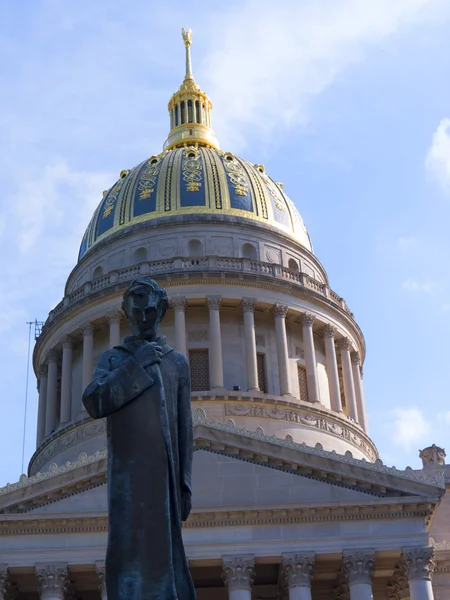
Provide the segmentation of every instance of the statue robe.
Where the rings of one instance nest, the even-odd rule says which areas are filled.
[[[107,417],[109,534],[106,561],[106,583],[108,600],[195,600],[195,592],[184,550],[181,531],[181,493],[184,488],[191,489],[191,478],[193,447],[192,420],[190,400],[190,373],[186,357],[165,344],[164,337],[155,341],[162,346],[163,357],[160,364],[144,368],[132,357],[141,342],[133,336],[125,339],[124,344],[107,351],[101,356],[92,381],[83,394],[83,402],[89,414],[95,419]]]

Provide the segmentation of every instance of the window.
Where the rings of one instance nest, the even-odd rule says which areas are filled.
[[[298,364],[298,372],[299,390],[300,400],[305,401],[309,401],[306,369],[302,366]]]
[[[193,114],[193,104],[192,100],[188,100],[188,122],[191,123],[194,121]]]
[[[290,269],[298,272],[299,270],[298,262],[295,259],[291,258],[288,263],[288,268]]]
[[[262,392],[267,393],[266,376],[265,353],[257,353],[257,363],[258,385]]]
[[[97,266],[94,270],[93,275],[93,279],[95,280],[100,278],[103,274],[103,270],[102,266]]]
[[[189,349],[189,359],[191,379],[191,391],[207,391],[210,389],[209,374],[209,351],[206,349]]]
[[[196,121],[197,123],[201,123],[200,108],[200,106],[198,100],[195,102],[196,116]]]
[[[141,247],[141,248],[136,249],[133,256],[134,262],[135,263],[143,262],[147,260],[147,252],[146,248]]]
[[[199,240],[197,240],[193,239],[195,240],[190,240],[188,244],[188,253],[189,257],[199,257],[204,255],[203,248],[203,243]]]
[[[175,126],[178,126],[179,124],[179,107],[177,104],[175,107]]]
[[[242,256],[249,259],[253,260],[257,260],[257,252],[256,247],[249,243],[245,243],[242,247]]]
[[[181,111],[181,124],[184,124],[186,120],[185,111],[185,103],[183,100],[180,105]]]

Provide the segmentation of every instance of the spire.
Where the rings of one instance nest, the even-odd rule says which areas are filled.
[[[193,79],[191,61],[191,57],[190,48],[192,41],[192,28],[187,31],[182,27],[182,35],[184,43],[186,50],[186,70],[185,79]]]
[[[206,93],[202,91],[194,79],[192,72],[191,55],[192,29],[186,30],[182,28],[182,35],[186,52],[186,70],[184,79],[178,91],[174,93],[169,102],[168,108],[170,117],[170,132],[163,149],[169,149],[180,146],[199,144],[215,148],[220,147],[211,127],[211,114],[212,104]]]

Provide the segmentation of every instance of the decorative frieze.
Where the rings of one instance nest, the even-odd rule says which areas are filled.
[[[373,461],[377,458],[375,453],[363,437],[357,434],[349,428],[334,421],[305,412],[286,408],[270,407],[260,404],[238,404],[234,405],[226,404],[224,406],[225,416],[234,416],[258,418],[259,419],[270,419],[295,423],[322,430],[344,439],[359,449]]]
[[[435,549],[432,547],[422,547],[424,548],[403,549],[402,556],[402,565],[405,571],[409,581],[420,580],[431,580],[435,566]]]
[[[282,573],[281,578],[284,583],[289,589],[297,587],[310,587],[312,578],[315,559],[314,554],[308,553],[286,553],[282,555]]]
[[[35,565],[35,571],[39,587],[40,597],[45,600],[48,597],[59,597],[63,600],[68,583],[68,572],[66,563],[56,563],[58,564],[44,565]]]
[[[360,550],[356,551],[343,552],[343,570],[347,578],[350,587],[355,584],[370,583],[373,575],[374,568],[375,552],[372,550]]]
[[[239,556],[222,556],[223,566],[223,578],[229,592],[243,589],[250,590],[253,583],[255,559],[253,555],[243,555]]]

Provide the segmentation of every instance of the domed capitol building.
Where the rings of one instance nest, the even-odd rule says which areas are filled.
[[[327,273],[315,254],[305,223],[281,184],[271,178],[262,164],[253,164],[220,147],[211,127],[212,102],[193,78],[190,59],[191,33],[183,32],[186,54],[186,74],[182,85],[169,101],[170,131],[162,150],[121,175],[102,198],[82,238],[77,264],[69,275],[61,302],[50,312],[35,346],[33,358],[39,393],[36,451],[29,462],[28,475],[0,489],[0,599],[105,600],[104,565],[107,538],[106,421],[92,421],[82,405],[82,392],[90,382],[99,356],[130,333],[120,308],[123,292],[136,277],[152,277],[168,291],[171,305],[160,328],[170,345],[190,358],[194,435],[193,510],[182,531],[198,600],[448,600],[450,596],[450,500],[444,489],[450,476],[443,449],[432,446],[421,451],[423,471],[384,466],[369,435],[362,378],[365,349],[364,336],[344,298],[330,286]]]

